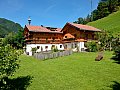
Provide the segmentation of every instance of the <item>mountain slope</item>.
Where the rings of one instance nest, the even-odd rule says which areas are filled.
[[[20,24],[14,22],[3,18],[0,18],[0,37],[3,37],[7,34],[11,32],[16,32],[21,29],[23,29]]]
[[[106,17],[93,22],[88,23],[88,25],[93,26],[99,29],[109,31],[113,33],[114,35],[118,35],[119,34],[120,36],[120,11],[116,11],[118,12],[115,12]]]

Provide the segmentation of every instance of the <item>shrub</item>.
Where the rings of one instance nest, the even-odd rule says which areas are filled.
[[[91,52],[95,52],[99,50],[97,43],[93,41],[89,42],[87,42],[86,45],[88,51]]]
[[[34,53],[36,53],[37,48],[35,47],[36,48],[32,48],[32,53],[34,56]]]
[[[36,52],[37,48],[35,47],[36,48],[32,48],[32,52]]]
[[[9,45],[5,45],[7,46],[1,46],[0,49],[0,80],[1,80],[6,83],[7,82],[3,79],[8,78],[8,76],[12,76],[14,72],[15,72],[18,67],[19,69],[19,59],[18,61],[19,55],[23,52],[18,50],[17,50],[13,48]]]
[[[58,49],[56,45],[56,47],[52,46],[54,47],[51,47],[51,50],[54,52],[58,52]]]
[[[115,58],[118,60],[120,60],[120,45],[118,46],[116,46],[115,53]]]

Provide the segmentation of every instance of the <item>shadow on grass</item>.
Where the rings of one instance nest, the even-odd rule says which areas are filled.
[[[111,59],[115,61],[115,63],[120,64],[120,58],[116,58],[114,55]]]
[[[115,81],[112,81],[115,83],[109,87],[113,89],[111,90],[120,90],[120,83],[119,83]]]
[[[31,82],[32,84],[32,81],[33,77],[32,77],[28,75],[29,76],[23,76],[11,79],[7,78],[4,80],[8,83],[4,84],[6,83],[3,83],[3,81],[0,81],[0,90],[26,90],[27,88],[30,84]]]

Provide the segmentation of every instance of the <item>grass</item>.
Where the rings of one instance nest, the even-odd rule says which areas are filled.
[[[94,60],[97,54],[98,53],[90,53],[84,52],[86,53],[74,53],[74,54],[69,56],[61,57],[54,59],[47,60],[43,61],[35,59],[35,58],[23,55],[20,57],[21,61],[20,67],[15,74],[15,76],[11,78],[13,78],[30,76],[34,77],[32,78],[32,82],[27,89],[28,90],[113,90],[113,86],[114,87],[116,88],[114,84],[117,83],[118,86],[120,82],[120,65],[109,59],[112,57],[112,52],[105,52],[104,54],[104,58],[102,61],[98,62]],[[119,85],[118,87],[120,87]]]
[[[120,36],[120,10],[118,11],[113,13],[106,17],[93,22],[88,23],[88,25],[90,25],[100,29],[103,30],[109,31],[113,33],[114,35],[119,34]]]

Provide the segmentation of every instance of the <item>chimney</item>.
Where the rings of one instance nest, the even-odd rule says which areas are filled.
[[[29,15],[28,22],[29,26],[31,24],[31,20]]]

